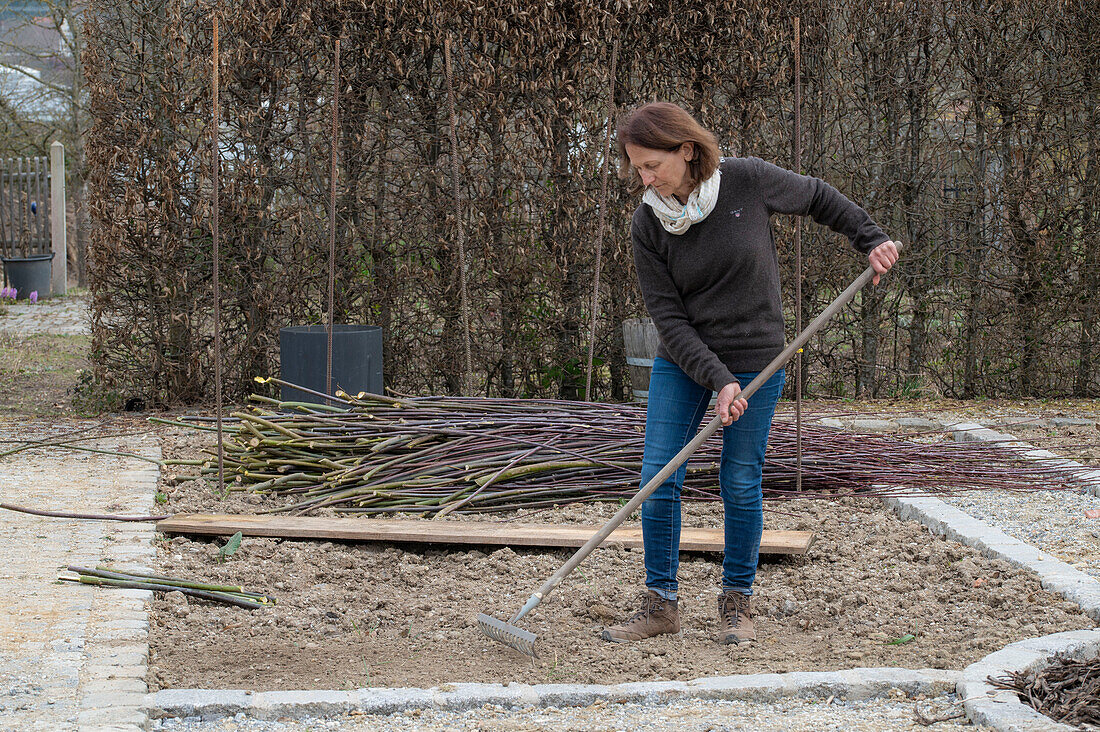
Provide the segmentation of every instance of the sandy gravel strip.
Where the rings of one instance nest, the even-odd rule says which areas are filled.
[[[918,709],[925,719],[945,720],[930,727],[936,731],[974,729],[962,716],[961,705],[951,696],[913,700],[899,692],[886,699],[849,701],[793,698],[771,702],[690,700],[660,705],[598,702],[588,707],[538,707],[515,709],[494,705],[463,711],[409,709],[404,713],[384,716],[353,713],[336,717],[275,721],[255,720],[243,715],[205,723],[197,718],[154,720],[151,729],[160,732],[318,732],[325,729],[346,732],[453,732],[471,730],[482,732],[509,732],[543,730],[590,732],[731,732],[735,730],[748,732],[925,732],[930,729],[917,720]]]
[[[257,720],[300,719],[350,714],[401,714],[411,710],[457,712],[491,706],[519,709],[540,708],[588,707],[602,703],[660,705],[689,700],[770,703],[791,698],[856,701],[885,697],[896,690],[910,697],[921,695],[942,695],[953,690],[959,677],[958,671],[928,669],[867,668],[833,672],[800,672],[703,678],[689,681],[647,682],[605,685],[448,684],[428,689],[361,689],[353,691],[290,691],[253,693],[239,690],[162,690],[146,697],[151,718],[164,716],[205,720],[242,714]]]

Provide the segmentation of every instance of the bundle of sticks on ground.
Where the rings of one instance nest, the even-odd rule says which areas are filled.
[[[1081,660],[1060,658],[1046,668],[1021,672],[1011,672],[1000,678],[989,678],[989,682],[995,687],[1015,691],[1023,702],[1056,721],[1089,729],[1100,727],[1100,658]]]
[[[285,402],[254,394],[250,411],[236,412],[226,426],[223,457],[226,487],[279,496],[279,505],[266,511],[298,513],[322,508],[372,515],[400,512],[439,515],[530,510],[583,501],[618,501],[636,492],[641,469],[645,420],[645,405],[536,400],[438,397],[396,399],[367,393],[353,397],[341,393],[327,404]],[[1076,478],[1053,463],[1024,457],[1018,449],[994,444],[945,441],[919,442],[803,424],[801,442],[801,490],[797,490],[796,426],[778,418],[773,425],[764,471],[765,499],[830,498],[851,494],[886,495],[917,489],[938,493],[991,488],[1030,489],[1074,489]],[[684,499],[717,500],[721,441],[719,432],[687,462]],[[206,477],[217,474],[217,460],[193,461]],[[187,425],[213,431],[209,420],[189,418]]]

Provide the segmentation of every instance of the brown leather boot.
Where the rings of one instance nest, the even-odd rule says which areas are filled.
[[[745,645],[755,641],[756,635],[750,611],[750,600],[749,596],[733,590],[726,590],[719,593],[718,600],[718,611],[720,626],[718,638],[721,644]]]
[[[677,634],[681,631],[678,609],[678,601],[665,599],[652,590],[647,590],[643,600],[643,607],[626,621],[606,628],[601,636],[604,640],[618,643],[636,641],[662,634]]]

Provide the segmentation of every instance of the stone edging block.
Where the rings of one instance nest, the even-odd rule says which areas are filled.
[[[897,688],[911,695],[948,693],[956,688],[960,675],[957,671],[930,669],[862,668],[835,672],[799,672],[702,678],[690,681],[639,682],[610,685],[580,684],[446,684],[428,689],[402,688],[343,691],[299,691],[253,692],[238,690],[169,689],[146,695],[145,705],[150,717],[195,717],[213,719],[244,713],[253,719],[266,720],[327,716],[350,713],[391,714],[411,709],[436,709],[463,711],[491,704],[510,708],[587,706],[599,701],[655,704],[688,699],[769,702],[787,698],[826,698],[830,696],[852,700],[882,697]]]
[[[1076,729],[1068,725],[1056,722],[1020,701],[1015,692],[996,688],[987,682],[988,677],[999,677],[1010,671],[1019,672],[1037,669],[1046,665],[1056,656],[1080,660],[1095,658],[1100,652],[1100,630],[1081,630],[1054,634],[1014,643],[965,668],[956,689],[968,718],[976,725],[988,726],[1000,732],[1050,732]]]
[[[935,498],[916,492],[908,496],[885,497],[881,500],[902,518],[918,521],[936,533],[979,550],[985,556],[1004,560],[1017,567],[1037,573],[1043,588],[1060,594],[1079,605],[1085,614],[1100,623],[1100,582],[1051,555],[1018,539]],[[1029,457],[1048,460],[1047,456],[1061,460],[1048,451],[1040,451],[1008,434],[996,432],[975,423],[959,423],[951,425],[956,441],[976,441],[997,442],[1020,448]],[[1072,461],[1061,461],[1068,467],[1092,482],[1090,489],[1100,496],[1100,471],[1090,470]]]
[[[956,423],[946,427],[954,433],[954,440],[964,442],[996,442],[1019,451],[1023,456],[1043,463],[1047,466],[1061,468],[1075,475],[1085,483],[1085,490],[1092,495],[1100,497],[1100,471],[1072,460],[1057,455],[1049,451],[1037,448],[1008,433],[1000,433],[976,423]]]
[[[1081,607],[1082,611],[1094,620],[1100,622],[1100,582],[1049,554],[1017,539],[937,499],[924,496],[896,496],[883,498],[884,503],[895,511],[901,518],[918,521],[936,533],[976,549],[987,557],[1005,560],[1012,565],[1036,573],[1043,588],[1060,594]]]

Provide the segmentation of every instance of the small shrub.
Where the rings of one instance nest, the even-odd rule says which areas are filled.
[[[118,412],[123,410],[126,401],[122,394],[97,381],[92,370],[88,369],[79,369],[78,374],[78,380],[72,391],[72,405],[77,412],[83,415],[94,415],[109,412]]]

